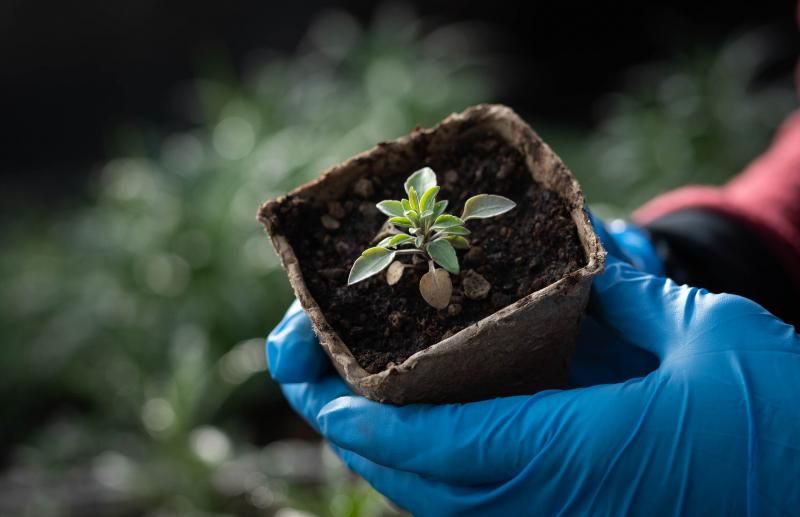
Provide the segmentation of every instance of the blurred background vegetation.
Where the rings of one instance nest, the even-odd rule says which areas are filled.
[[[380,141],[403,135],[416,125],[432,125],[452,111],[501,98],[517,68],[533,66],[485,53],[487,33],[465,24],[424,24],[408,9],[381,9],[366,26],[342,9],[317,14],[295,52],[262,54],[237,73],[220,56],[209,55],[198,78],[177,91],[189,115],[184,129],[172,133],[157,125],[121,127],[109,159],[92,176],[85,191],[66,206],[16,212],[0,228],[0,423],[0,515],[282,515],[377,516],[395,513],[382,498],[347,472],[285,404],[266,371],[263,340],[292,299],[289,285],[254,215],[258,204],[316,176],[323,169]],[[604,216],[622,216],[657,193],[687,183],[721,183],[763,150],[783,117],[797,106],[789,73],[763,74],[774,48],[768,31],[751,30],[711,46],[688,49],[668,60],[640,65],[626,72],[619,90],[600,99],[592,124],[565,123],[560,117],[522,113],[578,177],[592,206]]]

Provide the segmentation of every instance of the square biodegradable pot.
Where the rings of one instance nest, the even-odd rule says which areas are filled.
[[[310,318],[321,345],[342,377],[355,392],[373,400],[395,404],[463,402],[516,394],[530,394],[545,389],[565,387],[580,321],[588,300],[592,276],[602,272],[605,254],[584,210],[584,197],[576,180],[559,158],[522,119],[509,108],[499,105],[478,105],[458,114],[452,114],[432,129],[417,129],[406,136],[377,146],[325,171],[319,178],[261,206],[257,217],[265,226],[297,297]],[[344,199],[357,180],[391,170],[417,170],[425,156],[435,155],[454,141],[473,132],[490,130],[520,151],[534,180],[558,194],[569,211],[586,258],[586,265],[427,348],[413,354],[400,364],[390,364],[385,370],[372,374],[364,370],[329,322],[308,288],[291,243],[286,236],[279,216],[281,204],[299,198],[314,204]]]

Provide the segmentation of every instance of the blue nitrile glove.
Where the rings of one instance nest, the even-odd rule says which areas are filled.
[[[645,232],[632,223],[621,219],[615,219],[606,224],[590,211],[587,211],[590,221],[607,252],[612,255],[629,263],[639,270],[647,272],[657,276],[663,276],[665,272],[663,264]]]
[[[582,387],[601,384],[622,382],[631,378],[644,376],[654,370],[659,365],[656,356],[641,348],[630,344],[620,336],[611,332],[605,326],[598,324],[591,315],[584,317],[578,336],[575,353],[570,366],[569,380],[572,387]],[[606,223],[592,213],[588,212],[589,219],[608,253],[631,264],[638,269],[660,276],[664,274],[664,267],[646,233],[634,225],[619,219]]]
[[[322,372],[323,355],[302,366],[288,357],[311,357],[306,349],[317,347],[302,311],[294,310],[280,333],[269,338],[271,369],[278,380],[307,381],[282,385],[288,400],[328,439],[345,463],[398,505],[418,515],[637,514],[794,514],[800,506],[800,337],[793,329],[748,299],[732,295],[716,295],[638,271],[610,256],[605,273],[594,281],[590,314],[601,324],[659,357],[660,366],[647,376],[622,383],[496,399],[465,404],[390,406],[352,395],[337,376],[322,374],[314,380],[302,372]]]

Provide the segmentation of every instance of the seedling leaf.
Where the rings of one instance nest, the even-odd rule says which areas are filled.
[[[383,247],[373,247],[364,251],[360,257],[355,261],[351,269],[348,279],[348,285],[352,285],[378,273],[385,269],[394,259],[396,252]]]
[[[429,205],[434,206],[435,204],[435,198],[441,188],[437,186],[433,186],[426,190],[420,200],[420,211],[425,212]]]
[[[413,241],[413,237],[404,233],[400,233],[389,238],[388,245],[387,247],[394,247],[402,245]]]
[[[465,223],[463,220],[455,216],[447,214],[444,214],[437,217],[431,229],[435,230],[439,230],[448,228],[456,226],[461,226]]]
[[[449,242],[456,249],[469,249],[469,243],[464,237],[456,235],[449,235],[442,238]]]
[[[429,167],[425,167],[418,170],[411,175],[406,181],[404,185],[406,193],[410,195],[410,189],[413,187],[417,193],[425,193],[430,188],[436,185],[437,181],[434,171]]]
[[[437,309],[443,309],[447,307],[452,295],[452,283],[448,273],[443,269],[436,269],[436,270],[425,273],[420,280],[419,287],[422,296],[428,304]]]
[[[434,206],[434,210],[433,211],[435,216],[437,217],[444,213],[446,209],[448,204],[448,200],[440,200],[442,201],[437,201]]]
[[[446,234],[457,236],[469,235],[471,232],[463,226],[453,226],[442,231]]]
[[[513,209],[516,205],[512,200],[499,195],[479,194],[468,199],[465,204],[461,218],[465,221],[471,219],[480,219],[492,217],[503,214]]]
[[[404,211],[403,215],[413,223],[415,227],[419,227],[420,225],[420,218],[418,212],[414,210],[409,210],[411,211]]]
[[[427,244],[426,249],[432,259],[450,273],[457,274],[459,273],[459,265],[456,253],[451,243],[446,240],[437,240]]]
[[[386,200],[379,202],[376,206],[382,213],[390,217],[398,217],[403,216],[404,210],[401,201],[391,200]]]
[[[408,197],[412,210],[419,211],[419,198],[417,192],[414,187],[410,187]]]
[[[405,217],[391,217],[389,220],[390,223],[396,226],[404,227],[409,228],[413,226],[412,221]]]

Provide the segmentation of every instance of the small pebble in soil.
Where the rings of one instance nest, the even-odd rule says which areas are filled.
[[[386,280],[388,285],[394,285],[398,283],[402,277],[405,266],[406,265],[399,261],[395,261],[390,264],[387,270],[386,275]]]
[[[365,199],[370,197],[374,192],[374,188],[373,184],[369,179],[365,178],[361,178],[353,184],[353,192],[357,195]]]
[[[481,275],[473,270],[467,270],[462,281],[463,290],[466,297],[475,300],[485,299],[491,289],[491,284]]]
[[[345,255],[345,256],[349,254],[351,249],[349,245],[346,242],[342,241],[339,241],[335,242],[334,247],[339,254],[341,255]]]
[[[448,307],[448,315],[452,317],[452,316],[456,316],[460,314],[462,311],[462,307],[460,304],[456,303],[451,303]]]
[[[389,314],[388,319],[389,327],[395,330],[399,330],[402,327],[405,317],[400,311],[394,311]]]
[[[333,201],[328,203],[328,214],[332,217],[336,219],[341,219],[346,216],[346,212],[344,208],[341,203],[337,201]]]
[[[483,264],[485,260],[485,256],[483,250],[480,246],[471,246],[464,256],[464,264],[470,266],[477,266]]]
[[[379,213],[376,207],[373,203],[363,202],[359,204],[358,210],[360,214],[367,219],[373,219],[379,215]]]
[[[458,175],[457,171],[453,169],[450,169],[445,172],[444,177],[446,182],[454,184],[458,181]]]
[[[340,222],[329,215],[325,214],[321,216],[320,221],[323,227],[329,230],[337,230],[341,226]]]
[[[498,253],[493,253],[488,255],[487,257],[490,263],[492,263],[497,264],[502,262],[504,257],[504,254],[500,252],[496,252]]]

